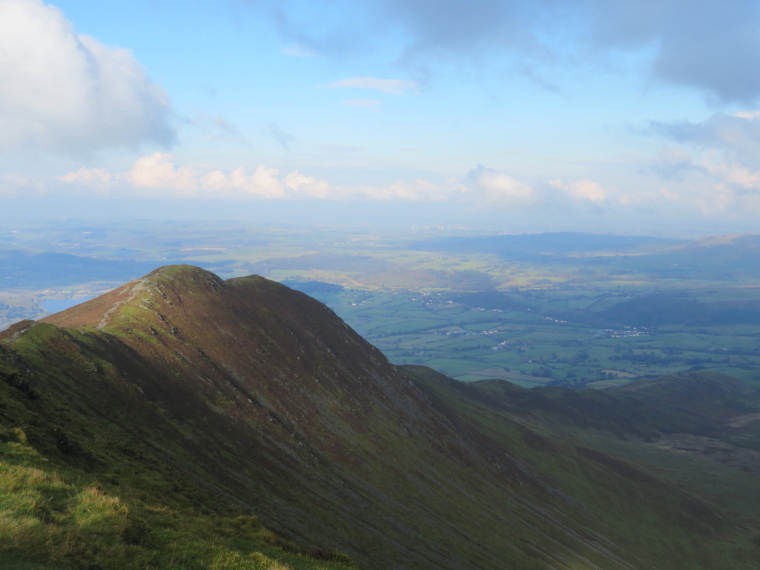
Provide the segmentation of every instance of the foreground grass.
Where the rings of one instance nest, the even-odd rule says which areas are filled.
[[[298,570],[302,568],[339,569],[353,567],[344,556],[337,555],[331,560],[317,560],[302,553],[293,545],[278,538],[251,516],[225,517],[217,515],[204,515],[189,509],[178,509],[149,500],[144,493],[128,488],[106,486],[80,473],[52,466],[24,441],[23,431],[7,431],[3,437],[13,441],[0,442],[0,567],[17,569],[56,568],[148,569],[173,568]]]

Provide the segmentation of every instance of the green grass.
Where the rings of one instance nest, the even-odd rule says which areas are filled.
[[[632,439],[622,439],[598,430],[580,429],[535,409],[528,416],[513,415],[505,410],[519,410],[521,398],[530,397],[509,384],[503,384],[504,394],[481,392],[480,396],[471,398],[467,395],[490,389],[498,391],[500,385],[478,386],[466,391],[436,379],[433,372],[422,370],[407,370],[411,375],[424,383],[449,406],[468,419],[477,430],[507,448],[531,470],[547,474],[554,489],[573,497],[576,522],[588,516],[603,523],[610,539],[627,543],[636,555],[625,560],[637,568],[664,567],[671,569],[711,568],[752,569],[760,562],[760,550],[753,540],[757,533],[757,522],[752,518],[759,499],[754,474],[743,474],[722,465],[713,471],[698,469],[699,461],[687,460]],[[732,530],[722,525],[719,518],[691,515],[687,507],[692,504],[686,495],[638,470],[643,463],[680,487],[686,485],[701,498],[707,496],[714,506],[723,505],[720,500],[731,501],[742,513],[738,520],[746,524]],[[592,449],[602,449],[612,456],[583,453],[573,457],[581,440]],[[528,421],[537,434],[532,436],[517,428],[522,421]],[[612,465],[612,471],[599,470],[600,465]],[[628,464],[619,463],[615,457],[625,457]],[[495,407],[484,407],[483,402],[493,402]],[[668,470],[676,470],[671,478],[667,476]],[[742,500],[741,493],[747,490],[746,500]],[[535,422],[534,412],[542,418]],[[723,488],[722,475],[728,485]]]
[[[154,410],[149,406],[142,408],[141,422],[127,433],[96,415],[88,416],[82,395],[61,397],[61,393],[76,394],[77,384],[97,367],[102,385],[119,381],[111,367],[90,353],[88,342],[75,343],[72,339],[82,337],[97,346],[100,334],[92,330],[84,337],[72,329],[66,332],[49,325],[37,324],[15,343],[26,366],[39,367],[52,377],[51,389],[41,392],[18,369],[7,365],[8,355],[0,344],[0,563],[1,568],[100,568],[104,569],[217,568],[352,568],[344,556],[319,553],[325,560],[314,559],[293,544],[272,534],[244,509],[225,496],[213,493],[199,485],[192,472],[199,467],[178,449],[171,434],[152,431],[146,424]],[[156,461],[155,452],[172,458],[175,469]],[[130,414],[115,405],[113,415]],[[42,346],[56,349],[40,354]]]
[[[106,484],[83,473],[53,465],[24,442],[23,432],[6,430],[4,439],[16,439],[0,443],[0,556],[3,568],[97,568],[110,569],[211,568],[246,569],[351,568],[345,557],[336,555],[334,561],[319,561],[298,554],[294,546],[276,537],[251,516],[226,517],[219,515],[204,515],[193,509],[172,507],[133,488]]]

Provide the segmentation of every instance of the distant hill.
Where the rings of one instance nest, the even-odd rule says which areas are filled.
[[[36,322],[23,320],[0,334],[0,469],[8,475],[0,527],[0,556],[22,567],[273,567],[277,559],[296,568],[346,568],[353,562],[360,568],[684,568],[756,568],[760,559],[758,523],[737,518],[731,502],[718,502],[705,488],[667,477],[637,461],[634,454],[681,429],[707,425],[686,435],[752,441],[757,396],[730,379],[712,378],[679,408],[677,394],[691,383],[702,387],[703,376],[649,382],[610,394],[562,390],[528,391],[499,380],[463,385],[423,367],[395,367],[322,304],[297,291],[257,276],[225,280],[194,266],[166,266],[106,294]],[[716,415],[708,403],[723,393]]]
[[[73,285],[97,281],[120,282],[134,278],[152,269],[156,264],[148,262],[102,259],[52,252],[36,253],[10,249],[0,249],[0,282],[3,288],[15,288],[38,289]]]
[[[623,236],[565,232],[552,233],[501,235],[492,236],[444,237],[413,242],[410,247],[421,250],[461,253],[487,253],[497,255],[506,260],[544,264],[559,263],[618,274],[639,274],[657,278],[690,279],[706,279],[726,281],[760,277],[760,235],[717,236],[691,240],[636,236]]]
[[[689,242],[682,240],[642,236],[624,236],[569,232],[551,232],[532,234],[509,234],[490,236],[444,237],[414,242],[410,247],[419,250],[493,253],[509,258],[532,260],[551,257],[564,257],[577,255],[610,253],[614,254],[651,253],[671,249]]]
[[[604,305],[601,309],[581,311],[566,311],[557,313],[563,318],[600,326],[613,326],[632,325],[645,327],[672,324],[695,326],[711,326],[744,324],[760,325],[760,301],[750,300],[703,302],[681,292],[651,293],[621,300],[610,305]]]

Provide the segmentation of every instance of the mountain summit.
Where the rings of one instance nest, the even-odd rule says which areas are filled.
[[[222,280],[210,272],[191,266],[166,266],[102,296],[37,322],[23,321],[0,334],[0,368],[5,426],[24,429],[29,444],[49,460],[98,476],[117,493],[120,487],[136,488],[150,496],[181,497],[200,513],[254,513],[267,527],[309,552],[345,553],[364,568],[652,568],[740,567],[758,553],[756,546],[730,546],[725,541],[741,533],[726,514],[690,492],[625,461],[556,426],[581,416],[551,394],[536,396],[503,383],[467,387],[421,367],[396,368],[322,303],[259,276]],[[615,395],[618,407],[639,410],[640,400]],[[601,405],[592,398],[583,410]]]

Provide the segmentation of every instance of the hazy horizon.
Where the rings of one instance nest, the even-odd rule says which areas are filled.
[[[185,4],[174,0],[89,3],[80,1],[0,0],[0,196],[3,220],[148,218],[207,219],[311,223],[444,224],[499,231],[584,231],[682,236],[759,232],[760,194],[760,85],[755,72],[760,61],[760,9],[750,0],[736,1],[729,10],[717,2],[653,1],[649,2],[486,0],[434,4],[420,0],[375,0],[359,3],[247,0]]]

